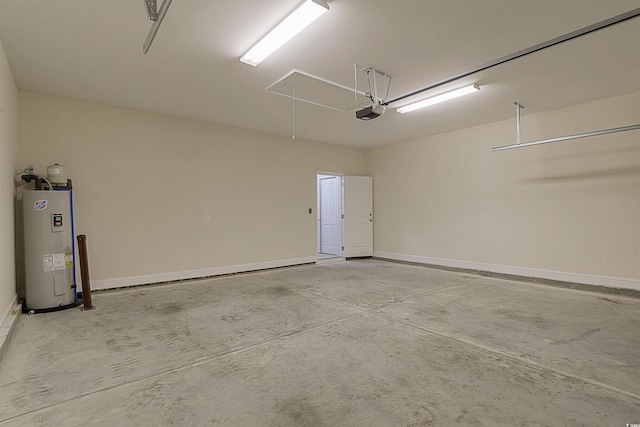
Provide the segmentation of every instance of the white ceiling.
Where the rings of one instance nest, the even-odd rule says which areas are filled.
[[[353,65],[372,66],[394,76],[389,97],[396,97],[509,54],[603,20],[640,7],[640,0],[330,0],[330,11],[257,67],[242,64],[238,57],[296,6],[300,0],[174,0],[147,56],[142,53],[142,45],[151,26],[142,0],[0,0],[0,35],[19,89],[23,89],[291,136],[293,128],[292,100],[264,90],[295,69],[353,88]],[[525,106],[524,114],[556,109],[592,100],[640,91],[640,18],[636,18],[471,76],[432,92],[436,94],[469,83],[479,83],[481,92],[404,116],[389,108],[383,116],[368,122],[357,120],[354,112],[342,112],[297,101],[295,108],[295,137],[362,148],[404,141],[514,117],[514,100]],[[360,85],[366,82],[364,74],[360,74]]]

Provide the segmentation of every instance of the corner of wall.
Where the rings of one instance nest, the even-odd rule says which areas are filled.
[[[16,167],[18,136],[18,121],[17,117],[18,103],[18,89],[11,70],[2,42],[0,40],[0,359],[6,349],[17,318],[16,306],[17,302],[15,264],[15,235],[14,206],[15,194],[14,175]]]
[[[21,307],[17,302],[17,295],[7,309],[3,318],[0,318],[0,363],[8,349],[10,342],[17,325],[17,321],[21,313]]]

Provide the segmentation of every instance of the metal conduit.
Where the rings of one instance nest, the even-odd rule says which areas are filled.
[[[472,69],[439,81],[412,92],[387,100],[382,105],[386,106],[392,103],[408,98],[466,77],[488,69],[522,57],[530,54],[562,43],[631,19],[640,16],[640,7],[633,10],[599,22],[541,43],[500,58]]]

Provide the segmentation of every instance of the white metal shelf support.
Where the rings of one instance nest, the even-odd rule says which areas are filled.
[[[520,145],[521,141],[521,128],[520,126],[521,110],[525,108],[518,102],[514,102],[514,103],[516,107],[516,139],[517,145]]]
[[[521,111],[524,107],[517,102],[515,102],[516,108],[516,143],[511,145],[501,146],[492,148],[493,152],[544,144],[564,141],[596,136],[627,131],[638,130],[640,129],[640,124],[626,126],[614,128],[599,130],[583,133],[557,137],[521,143]]]

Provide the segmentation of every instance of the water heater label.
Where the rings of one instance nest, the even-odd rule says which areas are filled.
[[[65,268],[71,268],[73,265],[73,254],[71,253],[65,253]]]
[[[66,268],[66,253],[61,253],[59,254],[49,254],[43,255],[43,263],[44,271],[51,271],[62,270]]]
[[[49,254],[45,255],[43,255],[43,259],[44,271],[53,271],[53,255]]]
[[[42,210],[46,209],[47,205],[47,200],[36,200],[34,203],[34,210]]]

